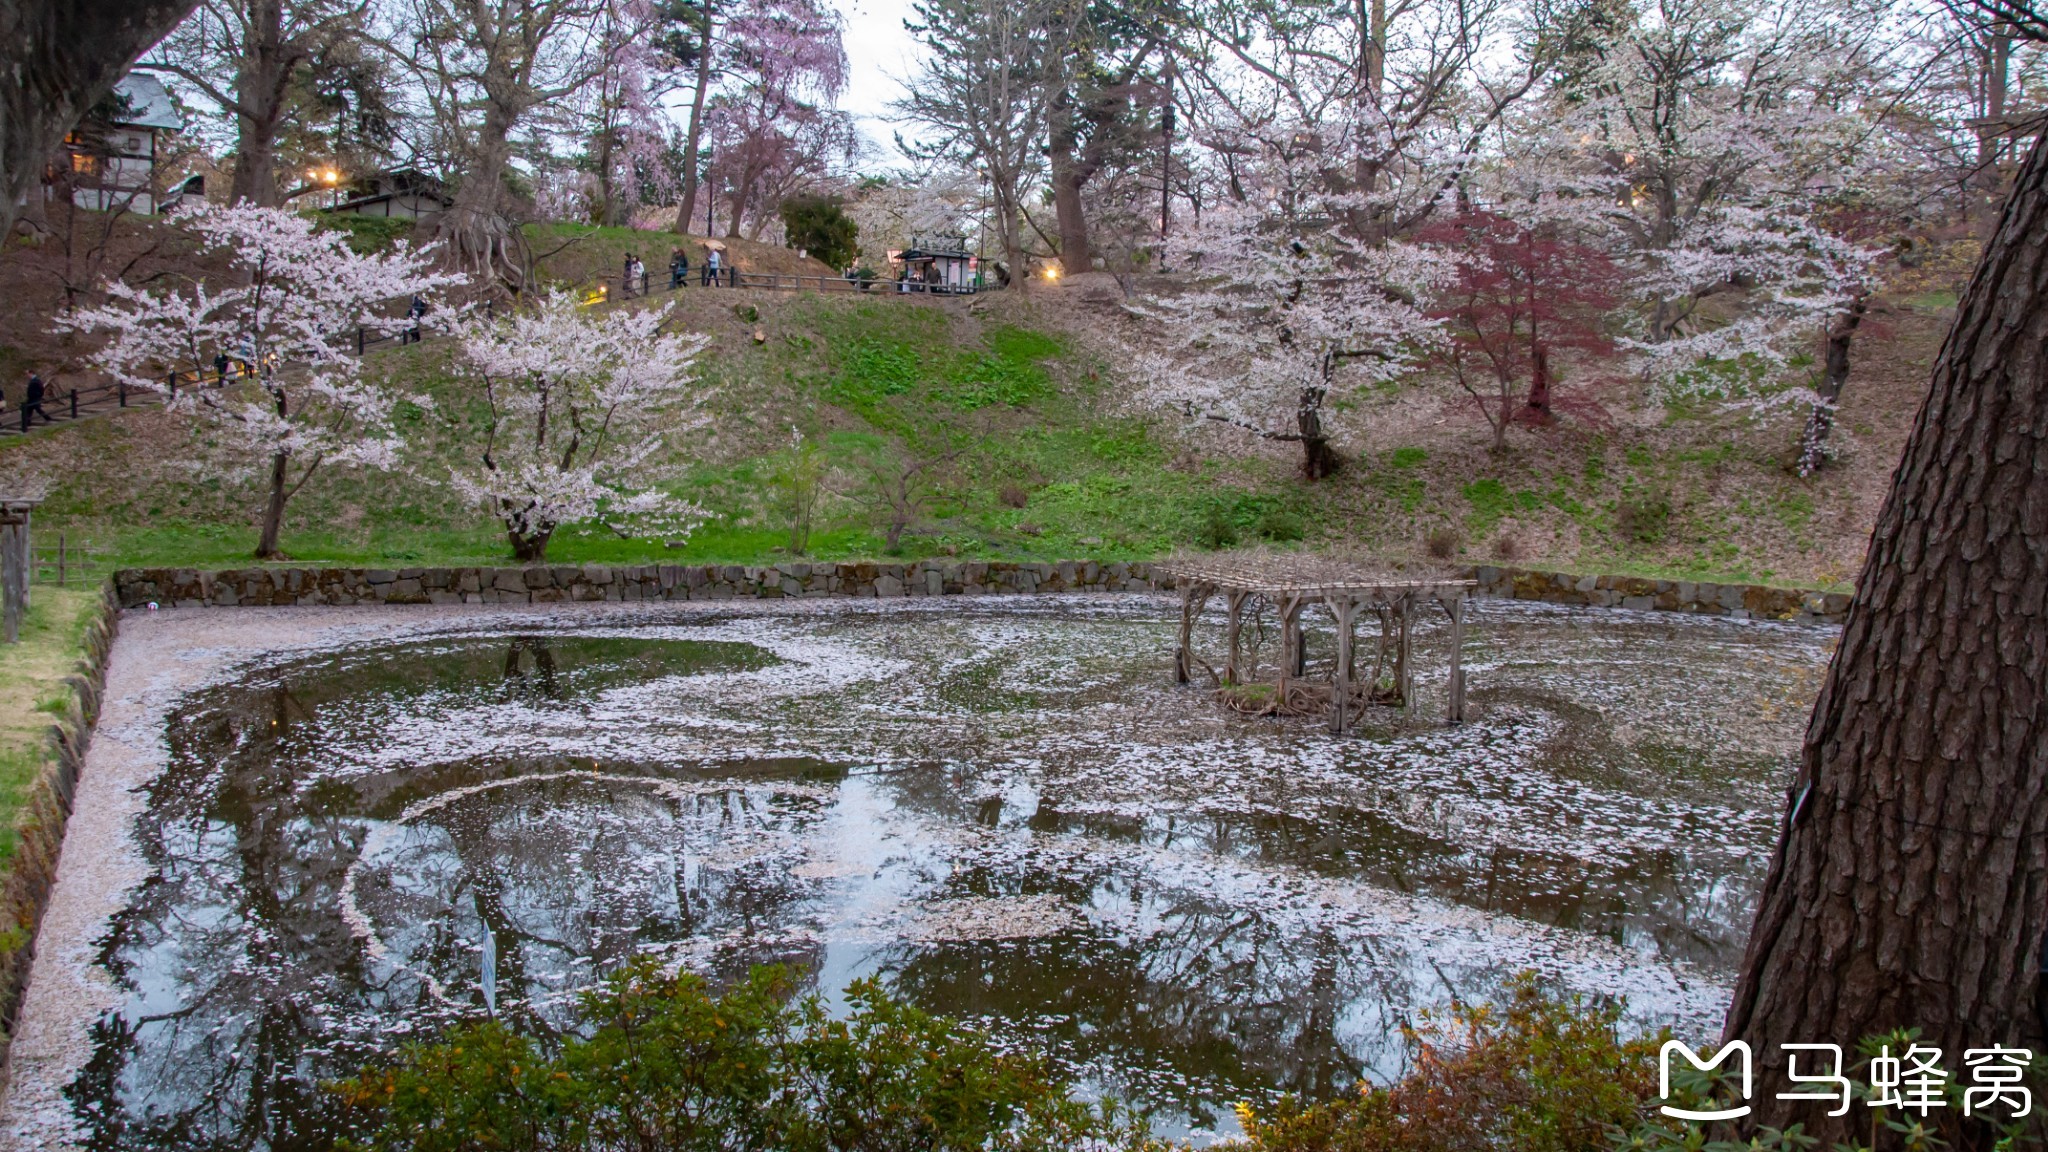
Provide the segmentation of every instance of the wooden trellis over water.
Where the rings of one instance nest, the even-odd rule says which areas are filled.
[[[1445,611],[1450,620],[1448,718],[1454,724],[1465,719],[1465,686],[1461,662],[1466,604],[1477,582],[1450,578],[1405,578],[1369,572],[1334,560],[1301,556],[1257,555],[1177,559],[1154,565],[1154,572],[1177,580],[1182,601],[1175,666],[1177,683],[1190,683],[1200,662],[1191,649],[1195,626],[1210,599],[1220,594],[1225,601],[1227,658],[1222,671],[1201,665],[1220,689],[1246,684],[1243,637],[1248,608],[1257,615],[1269,604],[1279,617],[1280,641],[1277,682],[1273,686],[1274,711],[1299,714],[1327,708],[1332,732],[1342,734],[1366,704],[1387,702],[1408,710],[1414,699],[1412,632],[1420,611],[1433,601]],[[1337,648],[1328,679],[1307,677],[1301,620],[1304,609],[1320,604],[1333,617]],[[1371,613],[1381,622],[1381,635],[1370,679],[1360,681],[1357,668],[1357,622],[1361,613]],[[1391,659],[1392,689],[1382,689],[1382,670]]]

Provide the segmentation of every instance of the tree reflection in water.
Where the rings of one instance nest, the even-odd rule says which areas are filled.
[[[93,1031],[93,1060],[69,1090],[96,1148],[325,1149],[344,1132],[320,1084],[457,1019],[495,1013],[524,1028],[565,1027],[575,991],[632,956],[651,952],[725,979],[771,959],[804,966],[833,994],[851,976],[877,971],[925,1009],[982,1020],[1016,1043],[1040,1044],[1095,1083],[1197,1126],[1225,1122],[1228,1102],[1289,1091],[1321,1097],[1401,1069],[1400,1025],[1433,1000],[1487,998],[1539,940],[1491,951],[1492,913],[1622,946],[1650,964],[1726,965],[1754,885],[1746,837],[1770,834],[1767,802],[1717,845],[1684,840],[1690,807],[1738,783],[1768,800],[1778,762],[1758,753],[1695,752],[1679,728],[1624,739],[1575,685],[1600,682],[1580,665],[1566,681],[1533,656],[1525,673],[1496,664],[1468,729],[1348,740],[1333,767],[1299,762],[1299,743],[1275,725],[1213,725],[1141,659],[1164,648],[1170,621],[982,609],[893,620],[822,617],[760,626],[809,644],[806,687],[717,694],[712,684],[785,668],[761,648],[733,640],[534,631],[370,646],[280,665],[190,698],[165,729],[171,762],[151,787],[137,837],[151,874],[104,942],[103,961],[125,998]],[[1747,632],[1689,670],[1696,695],[1720,666],[1729,701],[1824,657],[1809,641],[1775,670],[1750,655],[1781,641]],[[1036,901],[1072,915],[1048,928],[959,934],[926,930],[934,907],[1004,910]],[[1666,664],[1686,638],[1667,628],[1570,636],[1634,665]],[[1377,908],[1408,899],[1425,919],[1445,905],[1472,915],[1413,925]],[[887,673],[839,679],[869,659]]]

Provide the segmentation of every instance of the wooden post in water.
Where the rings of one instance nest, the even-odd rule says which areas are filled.
[[[1243,606],[1250,594],[1241,590],[1231,590],[1227,597],[1226,633],[1228,650],[1228,660],[1225,674],[1227,683],[1234,685],[1241,681],[1240,668],[1242,617]]]
[[[1448,720],[1452,723],[1462,723],[1465,719],[1465,688],[1461,657],[1463,640],[1465,600],[1461,597],[1451,600],[1446,606],[1451,619],[1448,697]]]
[[[1191,638],[1193,625],[1194,582],[1183,578],[1179,583],[1181,591],[1181,609],[1175,663],[1175,683],[1182,685],[1190,683],[1189,667]]]
[[[1281,646],[1277,701],[1283,710],[1286,706],[1290,680],[1300,675],[1303,657],[1299,624],[1299,616],[1303,601],[1301,594],[1290,592],[1282,596],[1280,605]]]
[[[1395,681],[1401,709],[1405,713],[1411,711],[1413,702],[1412,647],[1412,595],[1404,595],[1398,601],[1395,608],[1398,631],[1395,656]]]
[[[32,575],[32,554],[30,550],[30,531],[31,511],[41,501],[37,499],[0,497],[0,642],[19,643],[20,628],[29,608],[29,585]]]
[[[1343,735],[1349,728],[1349,709],[1352,679],[1351,668],[1354,640],[1354,624],[1357,605],[1352,595],[1344,594],[1331,603],[1336,620],[1336,640],[1337,648],[1332,688],[1331,731],[1337,735]]]

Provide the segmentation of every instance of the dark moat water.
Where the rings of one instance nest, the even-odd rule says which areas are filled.
[[[650,610],[636,626],[578,627],[573,614],[450,630],[429,640],[280,656],[188,698],[163,733],[170,752],[138,832],[151,872],[103,948],[125,1001],[95,1027],[95,1056],[69,1095],[101,1148],[327,1148],[337,1122],[322,1084],[450,1022],[490,1012],[537,1027],[561,1027],[577,991],[630,957],[650,953],[721,978],[768,960],[796,965],[827,996],[871,972],[928,1009],[975,1019],[1010,1043],[1048,1050],[1090,1085],[1155,1109],[1162,1131],[1197,1135],[1229,1124],[1229,1104],[1285,1091],[1321,1095],[1402,1070],[1398,1024],[1454,995],[1482,999],[1523,968],[1582,992],[1625,995],[1639,1019],[1707,1030],[1717,1018],[1773,834],[1779,790],[1834,633],[1808,628],[1482,604],[1467,647],[1473,722],[1438,726],[1441,630],[1422,637],[1425,698],[1412,721],[1376,711],[1362,735],[1333,740],[1310,723],[1229,719],[1202,694],[1166,683],[1172,620],[1161,600],[987,602],[791,613]]]

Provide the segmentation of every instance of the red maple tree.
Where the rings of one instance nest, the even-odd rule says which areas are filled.
[[[1614,305],[1618,269],[1599,249],[1562,236],[1555,227],[1525,224],[1497,213],[1473,209],[1426,228],[1418,238],[1450,257],[1452,272],[1434,295],[1432,317],[1442,321],[1448,338],[1439,348],[1438,359],[1451,371],[1490,424],[1493,451],[1504,449],[1507,428],[1515,421],[1548,425],[1562,406],[1597,422],[1605,415],[1593,401],[1564,402],[1559,396],[1552,354],[1569,349],[1605,357],[1613,348],[1601,322]]]

